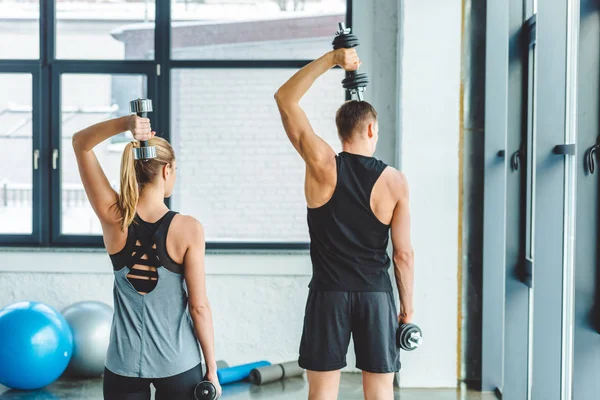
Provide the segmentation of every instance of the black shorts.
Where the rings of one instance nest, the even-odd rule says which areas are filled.
[[[199,365],[187,371],[170,377],[162,378],[135,378],[118,375],[105,368],[103,383],[104,400],[151,400],[151,395],[150,383],[152,383],[156,389],[155,400],[195,400],[194,391],[197,384],[201,382],[203,377],[201,363]]]
[[[318,291],[310,290],[305,311],[304,325],[300,349],[299,365],[303,368],[313,371],[329,371],[338,370],[346,366],[346,356],[351,334],[353,338],[356,357],[356,367],[361,370],[374,373],[387,373],[396,372],[400,370],[399,349],[396,343],[396,333],[399,326],[395,303],[391,292],[352,292]]]

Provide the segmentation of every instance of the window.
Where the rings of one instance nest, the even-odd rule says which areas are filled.
[[[39,36],[39,29],[40,7],[39,0],[31,1],[2,1],[0,5],[0,59],[38,59],[40,51],[39,45],[40,41]]]
[[[0,98],[0,234],[31,234],[33,226],[32,221],[32,209],[33,205],[32,136],[33,131],[32,114],[32,77],[28,74],[0,74],[0,87],[6,90],[6,94]]]
[[[76,132],[95,123],[129,114],[129,100],[146,96],[144,76],[108,74],[66,74],[61,76],[61,148],[70,149],[72,136]],[[75,157],[73,151],[64,151],[61,158],[61,234],[98,235],[102,233],[100,224],[87,199],[77,168]],[[123,133],[112,138],[124,138],[119,140],[107,140],[96,147],[94,151],[111,185],[117,190],[119,189],[119,174],[121,157],[126,143],[132,139],[130,133]]]
[[[328,0],[316,1],[306,0],[228,1],[190,1],[172,0],[171,30],[172,52],[172,59],[314,59],[331,49],[332,38],[337,30],[337,23],[346,20],[346,2],[342,0]]]
[[[172,121],[171,136],[178,158],[178,180],[173,197],[174,208],[199,218],[204,224],[207,240],[213,242],[307,242],[306,208],[303,189],[304,164],[285,134],[272,95],[294,72],[288,69],[265,70],[189,69],[181,70],[177,69],[172,71]],[[301,102],[314,129],[338,151],[342,149],[337,136],[334,118],[336,110],[344,100],[344,93],[338,89],[343,75],[342,70],[333,70],[321,77]]]
[[[71,147],[71,137],[77,131],[98,121],[129,114],[129,100],[143,96],[153,100],[154,111],[150,116],[154,130],[173,144],[178,158],[178,182],[169,204],[173,209],[195,216],[204,223],[209,248],[306,248],[308,240],[302,178],[304,173],[302,161],[286,138],[272,97],[277,87],[308,62],[329,50],[339,22],[348,21],[346,0],[43,0],[0,0],[0,244],[58,246],[102,246],[100,225],[85,196]],[[303,104],[316,131],[339,152],[340,148],[334,124],[334,113],[344,99],[341,70],[329,71],[308,94]],[[129,132],[119,133],[94,149],[111,184],[118,190],[120,161],[125,144],[132,139]]]
[[[155,1],[151,0],[133,1],[109,1],[72,0],[56,2],[56,57],[62,59],[95,59],[118,60],[146,60],[154,58],[154,31]]]

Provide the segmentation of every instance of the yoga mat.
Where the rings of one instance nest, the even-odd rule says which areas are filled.
[[[260,362],[251,363],[217,370],[217,373],[219,381],[222,385],[243,380],[248,378],[251,370],[257,368],[272,365],[266,361],[258,361]]]
[[[299,399],[303,397],[294,396],[293,393],[306,391],[307,393],[308,385],[303,377],[293,377],[263,385],[257,385],[249,384],[249,393],[251,399]]]
[[[278,381],[286,378],[300,376],[304,373],[304,369],[300,368],[297,361],[292,361],[290,362],[256,368],[250,371],[249,378],[252,384],[258,385]]]
[[[216,360],[217,370],[219,369],[228,368],[229,366],[229,365],[226,361],[222,360]],[[202,360],[202,368],[203,374],[206,374],[207,372],[206,364]]]

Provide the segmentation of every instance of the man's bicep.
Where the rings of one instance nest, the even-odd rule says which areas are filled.
[[[299,105],[290,105],[292,106],[280,107],[280,110],[285,131],[295,148],[308,165],[320,163],[322,160],[334,157],[335,153],[329,144],[315,133],[305,113]]]

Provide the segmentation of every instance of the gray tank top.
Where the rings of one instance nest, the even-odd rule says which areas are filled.
[[[166,238],[171,221],[177,213],[170,211],[155,223],[148,223],[137,217],[128,229],[127,243],[121,251],[110,256],[114,270],[114,314],[105,368],[116,374],[128,377],[151,378],[161,378],[175,375],[186,371],[201,363],[201,355],[188,308],[188,297],[183,274],[183,265],[175,263],[168,255],[166,249]],[[135,280],[126,276],[130,273],[134,275],[155,278],[150,280]],[[154,266],[157,272],[145,270],[143,266]],[[140,290],[148,294],[139,294]]]

